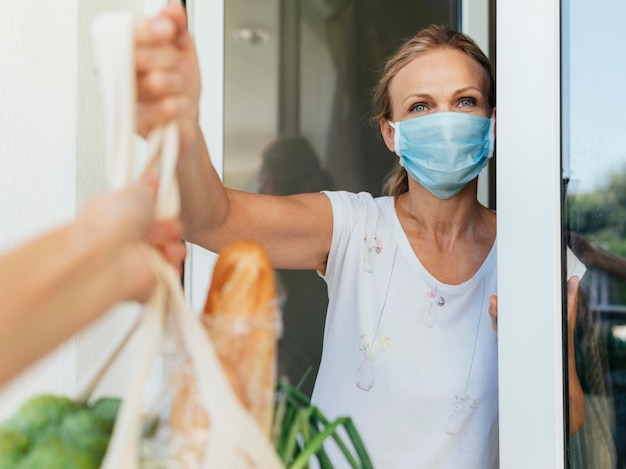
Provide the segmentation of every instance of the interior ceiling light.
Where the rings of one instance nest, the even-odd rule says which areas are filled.
[[[267,42],[270,38],[270,35],[268,31],[264,29],[255,27],[243,27],[235,30],[234,35],[235,39],[239,42],[249,44],[254,44],[254,45]]]

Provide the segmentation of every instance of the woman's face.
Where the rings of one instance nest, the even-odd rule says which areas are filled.
[[[390,82],[389,89],[392,111],[391,120],[395,122],[438,112],[462,112],[491,118],[491,112],[486,98],[485,79],[482,67],[474,60],[463,52],[448,48],[441,48],[420,55],[404,66]],[[393,128],[385,121],[380,123],[383,136],[390,150],[394,152],[393,137]]]
[[[393,121],[403,120],[436,112],[465,112],[490,117],[486,96],[484,72],[479,64],[466,54],[455,49],[441,48],[426,53],[419,56],[404,66],[390,82],[389,93],[391,100]]]

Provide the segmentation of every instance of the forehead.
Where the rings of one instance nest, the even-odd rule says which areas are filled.
[[[389,85],[389,91],[393,102],[410,94],[428,94],[434,96],[451,93],[457,90],[471,86],[478,88],[485,94],[485,77],[484,72],[480,64],[470,56],[456,49],[448,48],[441,48],[421,54],[402,67],[391,81]]]

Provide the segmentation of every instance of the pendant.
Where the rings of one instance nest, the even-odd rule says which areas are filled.
[[[431,290],[426,293],[427,300],[426,303],[427,307],[423,310],[422,315],[422,322],[429,327],[433,327],[437,317],[438,313],[438,309],[433,306],[441,307],[445,304],[445,300],[442,296],[438,296],[435,290]]]
[[[364,271],[369,273],[373,273],[374,254],[380,254],[382,250],[382,245],[376,236],[370,235],[366,235],[364,239],[365,246],[364,251]]]
[[[464,396],[456,395],[451,405],[452,407],[452,412],[448,418],[445,430],[448,435],[457,435],[461,430],[467,421],[472,415],[474,411],[478,406],[479,402],[471,397],[466,393]]]
[[[364,359],[362,365],[358,369],[356,373],[356,386],[360,389],[366,391],[370,391],[373,387],[376,380],[374,364],[374,355],[364,350]]]

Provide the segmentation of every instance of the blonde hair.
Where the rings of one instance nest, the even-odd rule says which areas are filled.
[[[484,89],[490,111],[495,107],[495,80],[491,62],[472,39],[463,33],[453,31],[442,25],[432,25],[421,30],[413,37],[404,43],[387,61],[380,80],[374,90],[373,99],[374,110],[372,120],[373,124],[379,126],[382,119],[391,119],[392,112],[391,101],[389,94],[389,85],[391,81],[402,68],[421,54],[441,48],[449,48],[463,52],[475,60],[481,67],[484,73],[485,80]],[[398,165],[387,178],[383,186],[383,190],[386,194],[396,196],[408,191],[408,175],[402,166]]]

